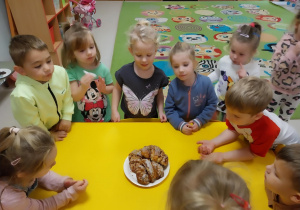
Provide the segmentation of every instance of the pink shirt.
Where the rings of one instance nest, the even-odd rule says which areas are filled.
[[[48,190],[59,192],[58,194],[48,198],[39,200],[38,199],[34,199],[27,197],[25,192],[13,186],[9,185],[5,177],[0,177],[0,209],[3,210],[55,210],[67,205],[71,201],[75,201],[78,197],[77,193],[72,186],[66,189],[64,187],[64,182],[68,177],[59,175],[52,171],[49,171],[46,175],[38,179],[38,184],[39,186]]]

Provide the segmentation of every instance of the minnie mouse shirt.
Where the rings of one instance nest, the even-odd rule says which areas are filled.
[[[79,101],[74,103],[74,113],[72,117],[72,122],[107,122],[111,120],[111,107],[109,99],[107,95],[101,93],[98,89],[95,81],[92,81],[88,89],[83,98]],[[99,76],[105,79],[105,84],[107,85],[113,83],[113,81],[109,69],[101,62],[95,69],[91,70],[86,70],[81,67],[77,65],[68,67],[67,72],[69,77],[69,81],[77,81],[79,87],[80,81],[83,76],[88,73],[95,74],[95,80],[98,80]]]
[[[134,62],[122,66],[115,74],[116,79],[123,91],[123,94],[121,102],[121,109],[123,110],[125,118],[158,118],[157,108],[156,97],[160,88],[164,87],[168,85],[168,79],[165,74],[162,70],[154,66],[154,73],[150,78],[146,79],[140,78],[134,71]]]

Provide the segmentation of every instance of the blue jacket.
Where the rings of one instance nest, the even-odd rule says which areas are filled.
[[[184,125],[190,120],[194,120],[200,127],[206,123],[211,119],[213,115],[216,110],[217,102],[218,100],[215,93],[213,85],[209,78],[203,75],[197,74],[196,80],[192,86],[185,86],[177,77],[170,83],[167,97],[165,103],[165,112],[167,117],[169,121],[175,129],[181,130]]]

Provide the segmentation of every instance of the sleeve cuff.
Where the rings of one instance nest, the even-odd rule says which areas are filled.
[[[182,130],[183,126],[187,124],[187,122],[182,122],[179,127],[179,129],[182,133]]]
[[[202,125],[201,121],[200,121],[196,118],[192,120],[197,124],[200,129]]]

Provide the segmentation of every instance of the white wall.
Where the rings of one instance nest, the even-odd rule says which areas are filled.
[[[9,44],[11,38],[9,25],[8,22],[7,14],[4,0],[0,0],[0,40],[0,62],[3,61],[10,61],[11,59],[10,57],[8,48]]]

